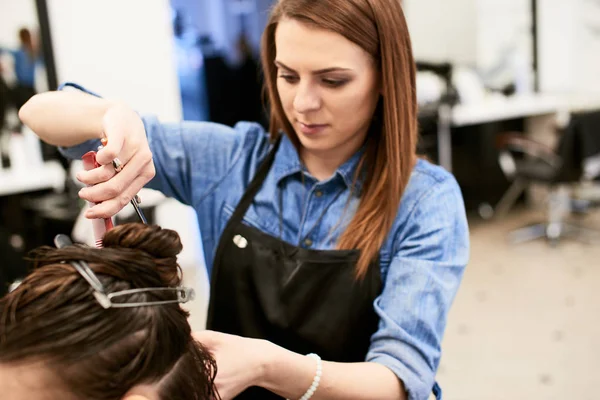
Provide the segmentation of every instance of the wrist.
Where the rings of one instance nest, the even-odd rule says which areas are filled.
[[[314,382],[316,367],[315,358],[293,352],[269,342],[265,342],[269,345],[262,351],[262,365],[260,377],[257,381],[257,385],[276,393],[281,396],[292,399],[301,398],[311,386]]]
[[[109,102],[107,100],[101,112],[100,125],[94,132],[95,138],[102,139],[105,135],[105,131],[107,126],[111,124],[111,121],[115,120],[122,111],[120,111],[124,106],[119,102]]]
[[[105,131],[114,129],[121,130],[128,132],[128,137],[137,132],[141,132],[145,133],[142,120],[138,113],[126,103],[121,101],[112,101],[106,105],[102,115],[100,132],[98,132],[99,138],[102,138],[106,133]]]
[[[261,346],[258,346],[259,355],[257,369],[257,386],[266,387],[271,387],[276,380],[275,373],[278,367],[277,366],[281,364],[280,360],[284,355],[285,350],[271,342],[265,340],[261,340]]]

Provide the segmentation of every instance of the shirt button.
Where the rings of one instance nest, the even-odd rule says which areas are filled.
[[[316,197],[321,197],[323,193],[321,192],[323,191],[316,191],[315,194]]]
[[[308,247],[312,246],[313,242],[311,239],[308,238],[304,240],[304,243],[306,247]]]

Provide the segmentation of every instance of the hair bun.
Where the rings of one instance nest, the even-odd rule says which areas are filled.
[[[108,231],[103,238],[103,246],[106,248],[113,248],[117,247],[141,250],[157,259],[176,258],[183,248],[180,238],[177,232],[169,229],[164,229],[156,225],[148,225],[140,223],[129,223],[127,224],[119,225]]]
[[[176,258],[183,248],[178,232],[168,229],[163,229],[156,225],[149,225],[138,223],[129,223],[117,226],[106,233],[103,239],[104,251],[119,250],[120,257],[123,261],[129,259],[128,266],[142,268],[126,279],[140,287],[152,286],[159,283],[152,283],[153,276],[158,277],[162,285],[169,287],[179,286],[181,282],[180,269]],[[125,252],[137,252],[137,254],[132,254],[125,256]]]

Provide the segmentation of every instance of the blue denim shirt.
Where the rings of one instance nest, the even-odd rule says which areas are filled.
[[[371,337],[371,345],[365,360],[385,365],[402,380],[411,400],[426,400],[432,391],[441,352],[441,343],[449,310],[459,286],[469,255],[469,233],[461,191],[452,175],[441,168],[421,159],[416,165],[404,194],[391,230],[379,253],[383,290],[372,305],[380,318],[378,331]],[[145,116],[143,120],[156,169],[156,177],[147,185],[194,208],[197,213],[209,277],[219,238],[229,218],[270,147],[267,134],[259,124],[240,122],[233,128],[206,122],[160,123],[154,116]],[[303,169],[298,153],[289,139],[284,135],[271,170],[245,216],[245,223],[295,245],[320,249],[334,249],[337,240],[346,227],[358,205],[359,198],[349,190],[360,154],[356,154],[338,169],[331,178],[319,182]],[[97,147],[98,142],[88,142],[62,151],[73,158]],[[280,209],[279,195],[284,209]]]

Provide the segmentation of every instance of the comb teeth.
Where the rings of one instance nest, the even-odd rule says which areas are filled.
[[[95,241],[95,244],[97,248],[103,248],[103,244],[102,239],[99,239]]]

